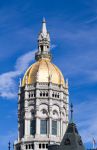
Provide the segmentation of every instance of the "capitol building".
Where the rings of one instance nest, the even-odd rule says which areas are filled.
[[[42,27],[42,28],[39,34],[38,39],[38,49],[36,53],[35,54],[35,58],[36,62],[29,67],[26,71],[22,80],[20,81],[18,97],[18,137],[16,141],[14,143],[14,150],[48,150],[49,145],[53,145],[55,144],[59,145],[61,142],[65,133],[69,123],[69,98],[68,85],[68,81],[65,80],[62,73],[58,67],[54,64],[52,62],[52,55],[50,51],[50,36],[48,31],[47,31],[45,18],[44,20],[43,18]],[[77,130],[74,124],[72,122],[69,126],[70,129],[77,134],[78,134]],[[66,138],[67,142],[66,142],[68,145],[68,140]],[[77,138],[79,137],[78,135]],[[62,150],[62,146],[61,149]]]

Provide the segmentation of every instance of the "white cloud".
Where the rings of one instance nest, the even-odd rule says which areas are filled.
[[[18,58],[16,62],[15,69],[19,71],[21,73],[23,73],[26,69],[28,66],[30,62],[34,60],[36,50],[32,51],[31,51]]]
[[[16,60],[16,63],[14,67],[14,70],[1,74],[0,75],[0,81],[1,79],[0,84],[0,96],[5,98],[10,99],[15,98],[17,95],[17,91],[16,93],[17,85],[16,80],[17,76],[19,78],[24,72],[27,68],[29,66],[30,62],[34,60],[36,50],[32,50],[34,51],[29,51],[29,52],[23,55]],[[53,49],[57,46],[53,44],[52,46],[51,44],[51,49]]]
[[[51,49],[53,49],[57,47],[57,45],[53,44],[51,45]]]
[[[24,73],[24,72],[29,65],[30,62],[34,60],[34,57],[36,50],[32,51],[30,51],[27,53],[18,58],[15,65],[14,70],[12,71],[7,72],[0,75],[0,96],[2,97],[9,98],[7,99],[15,98],[17,96],[16,89],[17,85],[16,84],[16,80],[15,82],[16,77],[18,77]]]

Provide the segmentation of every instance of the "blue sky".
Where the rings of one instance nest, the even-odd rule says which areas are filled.
[[[56,0],[40,0],[42,1],[36,0],[8,0],[2,1],[0,0],[0,67],[0,121],[1,119],[0,128],[0,149],[5,150],[7,149],[7,144],[9,140],[12,142],[17,138],[17,98],[19,78],[22,77],[26,69],[30,64],[34,62],[34,54],[37,49],[37,37],[41,27],[42,18],[45,17],[47,22],[47,28],[50,33],[52,49],[51,51],[53,55],[53,61],[62,71],[65,78],[68,78],[69,82],[69,87],[70,101],[72,101],[74,105],[74,117],[78,127],[80,133],[83,139],[86,146],[88,147],[92,146],[92,138],[94,137],[97,142],[97,91],[96,93],[97,87],[97,0]]]

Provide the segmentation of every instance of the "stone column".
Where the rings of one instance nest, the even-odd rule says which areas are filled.
[[[21,94],[21,87],[19,86],[18,99],[18,142],[20,139],[20,106]]]
[[[52,134],[52,118],[53,117],[49,116],[48,125],[48,137],[50,138]]]
[[[30,134],[30,120],[29,119],[25,119],[25,138],[29,136]]]
[[[39,150],[39,143],[38,142],[34,142],[34,150]]]
[[[48,137],[51,137],[52,133],[52,100],[50,98],[49,103],[49,113],[48,126]]]
[[[47,132],[49,133],[48,136],[50,138],[52,134],[52,83],[49,83],[49,118],[48,122],[49,120],[48,127],[49,131]]]
[[[60,137],[62,140],[63,130],[62,132],[63,128],[63,124],[62,115],[62,111],[60,111]]]
[[[40,120],[38,116],[36,116],[36,136],[35,134],[36,137],[39,136],[40,132]]]
[[[40,124],[39,111],[39,100],[40,99],[36,98],[36,116],[35,114],[36,122],[36,132],[35,137],[39,136],[40,132]]]
[[[58,120],[57,124],[58,123],[57,127],[57,131],[58,135],[57,133],[58,137],[60,137],[60,119],[58,119]]]

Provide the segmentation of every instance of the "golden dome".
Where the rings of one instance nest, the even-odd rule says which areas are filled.
[[[49,82],[60,85],[61,83],[64,87],[65,83],[64,85],[64,78],[61,72],[55,65],[51,63],[49,59],[45,58],[42,58],[40,59],[35,63],[30,66],[26,72],[23,78],[22,82],[22,86],[25,86],[25,84],[32,84],[38,82],[44,82],[49,83]]]

